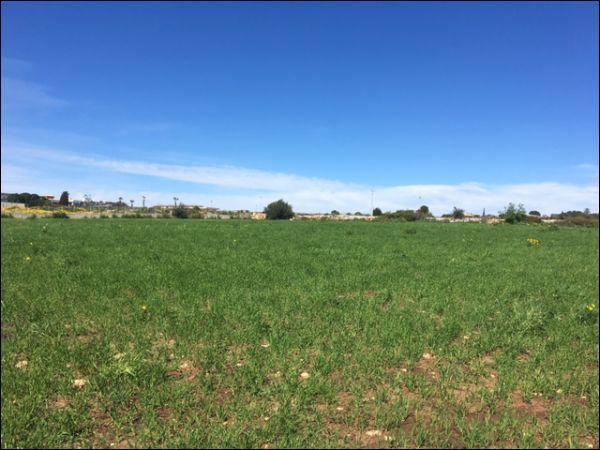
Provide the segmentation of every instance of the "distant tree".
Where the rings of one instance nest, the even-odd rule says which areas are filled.
[[[417,211],[417,215],[420,220],[425,219],[431,216],[430,210],[429,210],[428,206],[424,205],[422,205]]]
[[[420,219],[420,216],[418,212],[413,210],[408,209],[406,210],[398,210],[394,212],[386,212],[383,216],[389,219],[395,219],[403,221],[416,221]]]
[[[536,210],[531,210],[533,211],[529,211],[529,215],[536,216],[541,216],[540,212]]]
[[[585,208],[584,212],[584,216],[585,214],[586,216],[590,215],[590,210],[589,208]]]
[[[506,223],[514,224],[526,221],[527,217],[526,210],[522,204],[517,205],[516,207],[513,203],[509,203],[509,204],[504,210],[500,212],[499,216],[504,219]]]
[[[373,209],[373,214],[371,215],[376,216],[381,216],[382,214],[382,212],[380,208],[377,207]]]
[[[59,205],[64,206],[68,206],[69,204],[69,195],[68,191],[63,191],[60,197],[59,201]]]
[[[361,216],[364,215],[360,212],[355,212],[354,215],[357,216]]]
[[[188,215],[188,210],[180,203],[177,207],[173,208],[172,212],[172,216],[177,218],[184,219],[188,218],[189,214]]]
[[[7,199],[8,202],[23,203],[29,207],[42,206],[49,202],[46,199],[36,194],[24,193],[20,193],[18,194],[10,194]]]
[[[264,212],[269,220],[287,220],[295,216],[291,205],[287,203],[282,199],[280,199],[271,203],[264,208]]]
[[[340,215],[339,211],[336,210],[332,210],[330,214],[333,215]]]
[[[452,218],[457,219],[464,219],[465,215],[464,214],[464,209],[459,209],[461,208],[454,207],[452,213]]]

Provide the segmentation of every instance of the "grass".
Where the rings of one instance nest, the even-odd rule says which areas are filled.
[[[598,313],[585,307],[598,302],[598,229],[568,227],[417,223],[203,221],[169,220],[2,220],[2,447],[305,447],[383,447],[598,446]],[[539,246],[528,245],[527,238],[539,239]]]

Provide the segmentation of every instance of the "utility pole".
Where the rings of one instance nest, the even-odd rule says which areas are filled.
[[[374,205],[373,200],[374,195],[374,191],[375,190],[371,189],[371,214],[369,215],[373,216]]]
[[[134,200],[130,200],[131,208],[133,209]]]

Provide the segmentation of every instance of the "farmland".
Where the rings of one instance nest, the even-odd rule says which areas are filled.
[[[598,228],[548,226],[377,222],[278,222],[118,219],[94,220],[2,219],[2,447],[322,447],[479,447],[598,446],[598,272]]]

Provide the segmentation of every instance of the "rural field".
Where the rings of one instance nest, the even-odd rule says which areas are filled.
[[[105,220],[2,219],[2,447],[523,447],[598,447],[598,228],[545,225],[507,225],[377,222],[324,222],[109,219]]]

